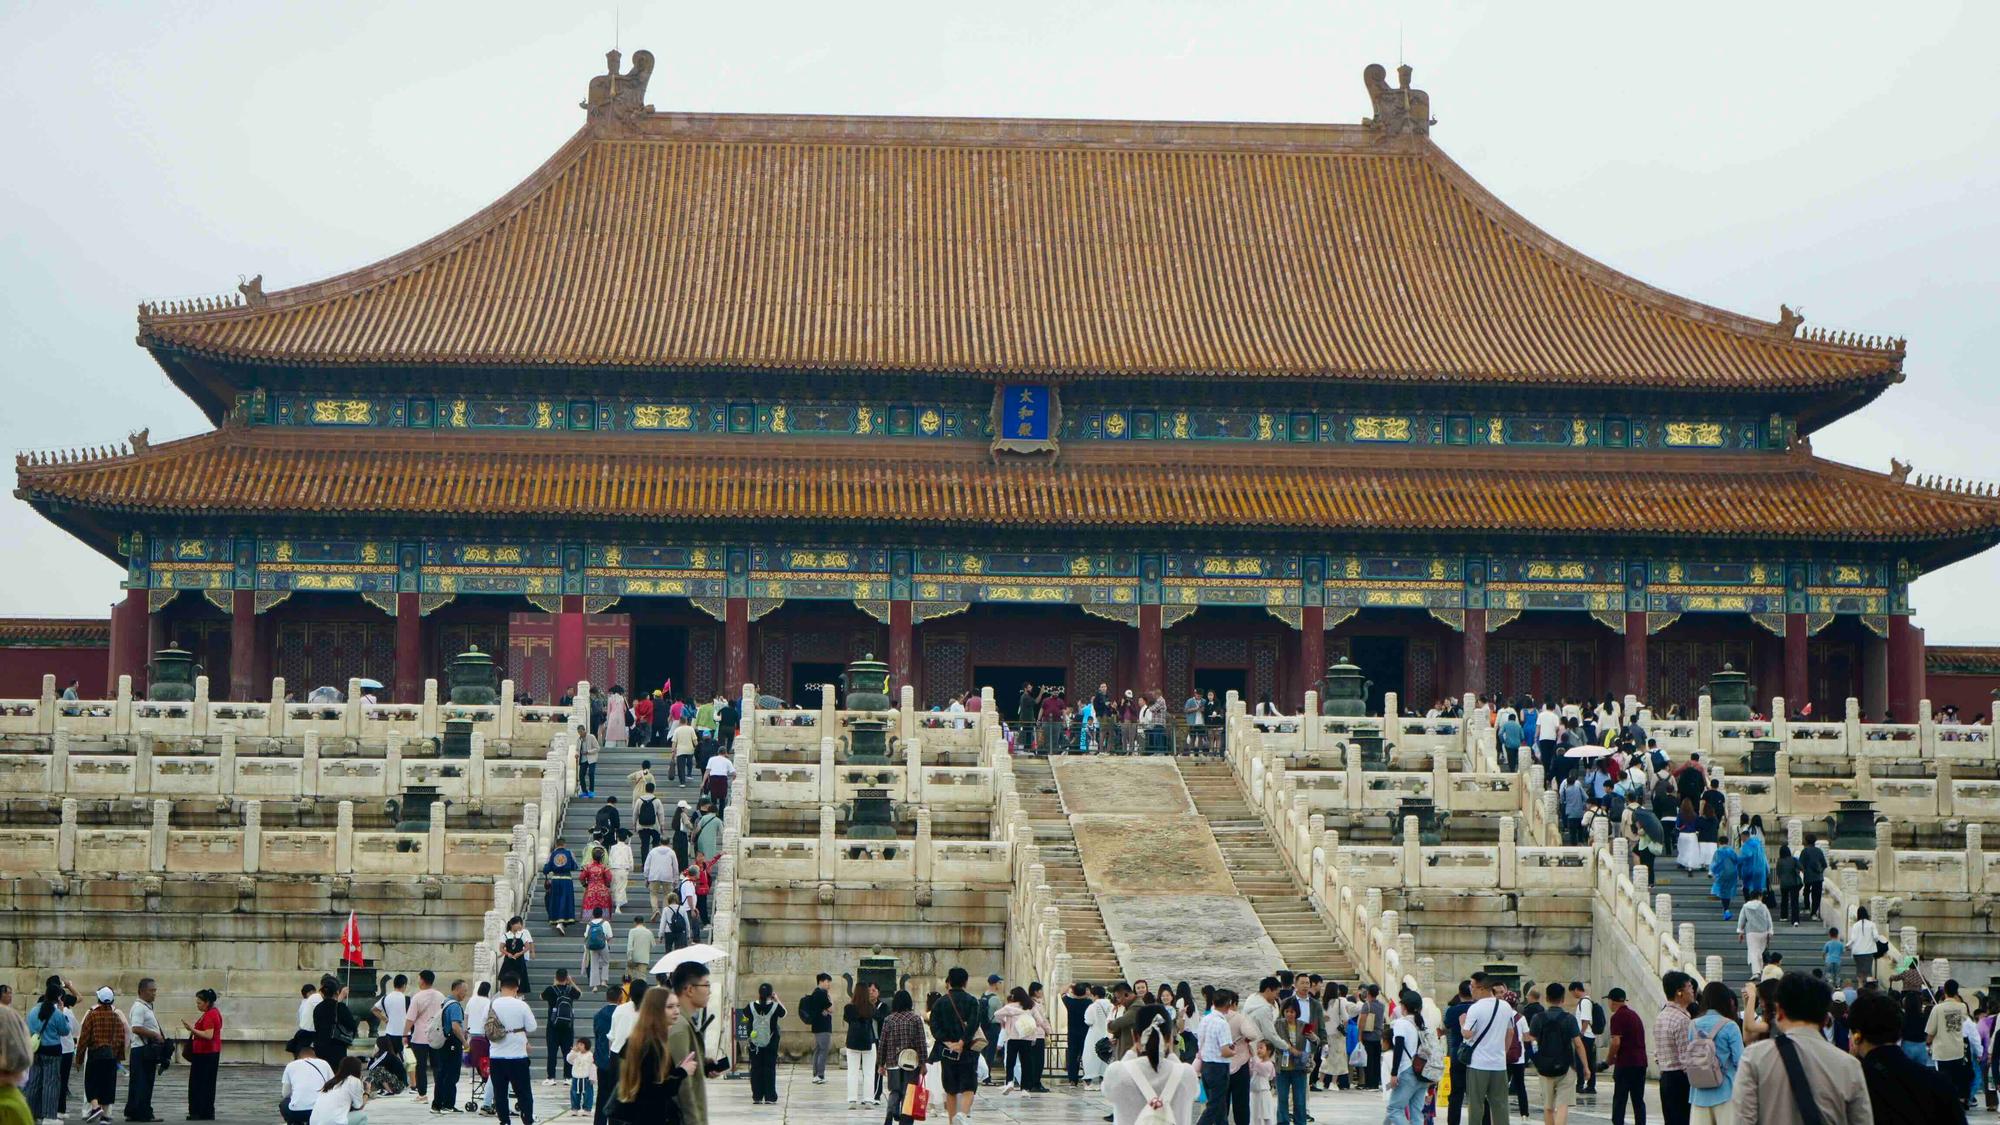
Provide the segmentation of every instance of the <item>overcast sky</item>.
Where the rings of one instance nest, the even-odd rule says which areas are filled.
[[[583,122],[578,103],[614,36],[659,57],[647,99],[660,109],[1356,122],[1369,112],[1360,69],[1404,55],[1432,99],[1435,141],[1501,198],[1578,250],[1668,290],[1768,319],[1785,300],[1815,324],[1909,338],[1908,378],[1863,413],[1815,436],[1817,453],[1879,469],[1897,454],[1925,473],[1994,478],[2000,282],[2000,4],[1494,3],[1008,2],[1000,3],[461,3],[109,4],[11,0],[0,13],[0,132],[12,171],[0,177],[0,371],[4,444],[15,449],[106,444],[148,425],[155,441],[208,428],[133,340],[139,300],[230,292],[240,274],[264,273],[267,291],[320,279],[422,242],[490,202],[534,169]],[[10,498],[0,516],[0,615],[102,614],[117,594],[118,569]],[[1920,580],[1914,601],[1932,643],[2000,642],[2000,550]]]

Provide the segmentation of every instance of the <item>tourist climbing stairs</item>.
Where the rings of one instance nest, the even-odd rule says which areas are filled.
[[[1247,804],[1228,765],[1212,758],[1176,758],[1184,782],[1198,811],[1206,819],[1239,894],[1246,898],[1283,958],[1285,967],[1302,972],[1318,972],[1331,978],[1352,979],[1354,971],[1351,959],[1284,863],[1260,816]]]
[[[1013,763],[1021,804],[1035,835],[1047,881],[1053,890],[1072,963],[1073,980],[1107,984],[1123,979],[1121,968],[1093,894],[1087,885],[1075,838],[1047,757],[1020,756]]]
[[[1721,904],[1711,894],[1712,879],[1706,870],[1685,873],[1668,854],[1655,863],[1655,892],[1671,895],[1674,927],[1691,922],[1695,928],[1695,951],[1703,965],[1710,954],[1722,956],[1725,981],[1740,982],[1751,977],[1746,945],[1737,939],[1735,918],[1724,919]],[[1783,954],[1782,966],[1808,972],[1823,964],[1822,948],[1827,938],[1825,923],[1803,917],[1796,927],[1780,920],[1776,904],[1771,909],[1776,928],[1767,948]],[[1733,916],[1743,903],[1740,897],[1731,902]]]
[[[627,933],[636,915],[650,912],[636,830],[632,788],[627,776],[645,761],[651,762],[664,817],[660,829],[666,837],[676,803],[685,799],[692,809],[698,795],[698,785],[675,786],[670,774],[671,749],[663,747],[626,747],[601,749],[594,799],[570,793],[561,829],[561,838],[576,856],[579,867],[589,862],[592,827],[606,797],[617,798],[622,827],[633,829],[634,870],[628,884],[626,909],[614,915],[610,963],[613,980],[623,973]],[[527,922],[536,942],[536,957],[530,973],[538,1019],[543,1012],[538,993],[551,982],[555,968],[567,968],[581,989],[584,933],[588,912],[582,909],[583,886],[577,881],[578,924],[568,927],[567,934],[557,934],[549,923],[544,888],[538,874],[533,886],[533,903]]]

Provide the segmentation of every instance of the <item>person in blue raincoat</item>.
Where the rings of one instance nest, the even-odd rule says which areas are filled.
[[[1724,920],[1733,919],[1730,903],[1735,894],[1740,875],[1740,865],[1738,853],[1725,836],[1718,844],[1709,865],[1709,870],[1712,877],[1712,895],[1721,901]]]
[[[1760,823],[1754,821],[1738,846],[1738,869],[1745,898],[1761,895],[1766,888],[1769,868]]]
[[[555,843],[543,868],[546,885],[545,902],[550,923],[562,933],[562,927],[576,922],[575,878],[578,871],[578,862],[559,838]]]

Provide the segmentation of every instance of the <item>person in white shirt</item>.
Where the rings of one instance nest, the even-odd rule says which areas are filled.
[[[713,799],[715,815],[720,816],[726,807],[731,781],[738,771],[729,757],[729,748],[719,746],[708,761],[702,792]]]
[[[394,976],[391,989],[383,994],[375,1006],[375,1010],[380,1014],[383,1025],[383,1035],[397,1038],[400,1042],[406,1034],[406,1015],[408,1010],[409,998],[406,991],[408,980],[407,975]]]
[[[1475,972],[1472,977],[1473,1002],[1461,1016],[1460,1034],[1464,1043],[1472,1045],[1471,1061],[1465,1072],[1467,1088],[1461,1105],[1471,1121],[1480,1121],[1482,1105],[1488,1119],[1496,1125],[1505,1125],[1508,1119],[1508,1059],[1517,1040],[1515,1024],[1518,1017],[1512,1007],[1496,995],[1493,986],[1484,973]]]
[[[309,1038],[301,1044],[297,1057],[284,1068],[281,1077],[281,1115],[286,1125],[308,1125],[323,1087],[333,1079],[333,1070],[325,1061],[317,1058]]]
[[[350,1116],[352,1110],[362,1109],[366,1103],[366,1093],[362,1078],[364,1063],[360,1056],[348,1056],[333,1072],[333,1076],[317,1094],[308,1119],[308,1125],[361,1125],[366,1115]]]
[[[314,1010],[322,998],[316,984],[310,982],[302,986],[302,998],[299,1005],[297,1015],[298,1030],[310,1034],[315,1031],[313,1018]]]
[[[649,895],[651,910],[655,915],[661,911],[678,873],[679,860],[672,847],[663,840],[646,855],[644,866],[644,875]]]
[[[510,1088],[514,1091],[518,1104],[518,1112],[525,1125],[535,1120],[531,1082],[530,1037],[538,1027],[532,1008],[521,998],[519,982],[510,976],[501,976],[498,995],[491,1003],[491,1018],[504,1032],[497,1040],[489,1038],[489,1055],[494,1107],[500,1125],[507,1125],[512,1120],[506,1096]]]
[[[125,1116],[128,1121],[142,1122],[156,1117],[152,1104],[153,1088],[163,1059],[170,1048],[160,1027],[153,1005],[158,990],[156,981],[150,977],[141,979],[137,986],[137,998],[130,1008],[128,1025],[128,1069],[130,1076]]]
[[[697,733],[691,724],[679,724],[670,735],[673,748],[672,775],[676,784],[685,784],[693,779],[696,761]]]
[[[612,891],[615,908],[622,911],[627,905],[629,881],[634,862],[634,854],[630,840],[632,832],[628,829],[622,829],[617,834],[616,841],[608,851],[607,860],[612,879]]]

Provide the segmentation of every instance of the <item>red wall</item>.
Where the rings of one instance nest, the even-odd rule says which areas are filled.
[[[1933,715],[1940,714],[1947,705],[1956,705],[1961,723],[1970,723],[1976,716],[1985,715],[1991,719],[1995,701],[1992,692],[2000,687],[2000,675],[1979,675],[1932,673],[1927,676],[1926,686],[1927,698],[1931,699]]]
[[[79,680],[79,694],[85,698],[105,698],[111,693],[107,687],[109,655],[108,647],[42,647],[0,648],[0,698],[38,698],[41,692],[42,676],[54,673],[58,694],[73,678]]]

